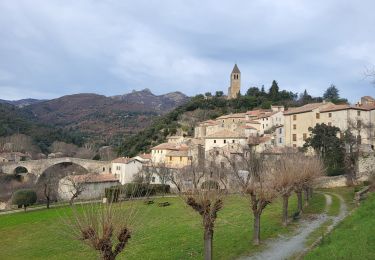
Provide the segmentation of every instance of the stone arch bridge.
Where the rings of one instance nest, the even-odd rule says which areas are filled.
[[[15,174],[17,168],[22,167],[26,169],[29,174],[35,175],[38,180],[45,170],[55,165],[63,163],[70,163],[78,165],[82,167],[88,171],[88,173],[97,173],[110,172],[111,162],[107,161],[100,161],[85,159],[66,157],[62,158],[45,159],[24,161],[15,162],[11,162],[0,165],[0,172],[7,174]]]

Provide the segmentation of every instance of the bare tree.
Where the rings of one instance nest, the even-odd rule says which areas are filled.
[[[70,195],[69,205],[73,205],[74,200],[86,190],[87,184],[91,177],[92,176],[88,174],[86,175],[72,175],[66,176],[63,180],[63,185],[65,189]]]
[[[274,172],[273,176],[276,190],[281,196],[283,201],[283,205],[282,220],[284,226],[288,226],[288,209],[289,199],[294,189],[294,180],[299,172],[299,170],[295,163],[295,155],[290,153],[286,153],[281,155],[279,159],[275,162]]]
[[[225,192],[217,188],[210,189],[210,187],[207,189],[199,189],[190,190],[186,193],[181,193],[187,205],[194,209],[202,218],[202,222],[204,230],[204,256],[205,260],[211,260],[213,251],[213,239],[215,222],[217,218],[217,213],[222,209]]]
[[[180,170],[180,174],[178,177],[180,178],[180,182],[186,189],[187,183],[191,183],[192,187],[192,189],[197,190],[202,182],[206,173],[206,169],[207,170],[205,166],[199,165],[197,161],[192,160],[191,163]]]
[[[125,248],[132,234],[130,226],[131,224],[131,220],[135,215],[135,210],[134,205],[129,209],[124,209],[120,206],[116,206],[111,203],[107,203],[105,204],[99,204],[86,206],[82,206],[82,210],[78,211],[76,207],[72,207],[73,211],[73,220],[69,220],[68,223],[76,238],[77,239],[85,243],[93,249],[99,252],[101,260],[114,260]]]
[[[57,193],[58,187],[59,176],[55,175],[51,173],[47,173],[45,174],[44,174],[39,178],[37,186],[39,191],[41,191],[41,192],[44,197],[46,201],[46,206],[49,210],[51,201],[57,197]]]
[[[271,167],[263,157],[263,155],[256,153],[254,148],[250,148],[242,153],[238,153],[228,157],[228,161],[232,169],[232,173],[242,189],[243,194],[249,198],[254,218],[253,231],[253,245],[260,245],[260,231],[261,227],[260,222],[261,215],[266,206],[270,204],[277,194],[275,187],[274,178],[272,178],[272,172]]]

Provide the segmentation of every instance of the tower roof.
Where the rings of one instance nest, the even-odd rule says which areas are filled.
[[[240,71],[237,65],[238,64],[235,64],[233,69],[232,72],[233,73],[240,73]]]

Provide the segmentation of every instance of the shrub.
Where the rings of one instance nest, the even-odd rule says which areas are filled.
[[[341,168],[328,168],[327,171],[327,175],[330,176],[336,176],[345,174],[345,169]]]
[[[125,198],[139,197],[143,197],[149,195],[154,195],[160,193],[170,193],[170,187],[169,185],[161,184],[149,184],[131,183],[127,183],[127,184],[116,186],[111,187],[105,189],[105,196],[108,200],[110,202],[116,202],[118,201],[120,197]]]
[[[113,186],[115,187],[105,188],[105,197],[107,198],[108,202],[112,203],[113,202],[117,202],[119,197],[120,191],[120,190],[117,186]]]
[[[17,205],[20,209],[23,205],[25,212],[27,207],[33,204],[37,201],[37,195],[35,191],[27,189],[22,189],[15,192],[12,197],[12,204]]]
[[[202,189],[219,189],[220,187],[218,183],[218,182],[212,180],[208,180],[204,182],[203,182],[201,186]]]

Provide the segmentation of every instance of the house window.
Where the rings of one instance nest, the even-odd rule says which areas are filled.
[[[296,147],[296,144],[293,144],[293,147]]]
[[[282,143],[282,138],[279,138],[279,143]]]
[[[297,135],[295,134],[293,134],[293,141],[297,141]]]
[[[293,129],[296,130],[296,124],[293,124]]]
[[[320,113],[316,113],[316,119],[320,119]]]
[[[232,143],[235,143],[235,140],[232,140]]]
[[[332,113],[329,113],[328,116],[330,119],[332,117]]]
[[[170,161],[172,161],[172,156],[169,157]]]
[[[328,122],[328,126],[331,126],[333,124],[330,122]]]
[[[279,128],[279,134],[282,134],[282,128]]]
[[[214,140],[214,143],[216,143],[216,140]]]
[[[224,143],[226,143],[226,140],[224,138]]]
[[[155,176],[154,178],[153,176],[151,181],[154,183],[155,181]]]
[[[357,120],[357,128],[361,128],[361,120]]]
[[[361,115],[361,111],[357,111],[357,116],[360,116]]]
[[[105,167],[103,167],[103,173],[105,171]]]
[[[307,134],[305,133],[303,133],[303,140],[305,141],[307,138]]]
[[[182,156],[180,156],[180,163],[182,160]]]
[[[293,115],[293,120],[297,120],[297,115]]]
[[[357,138],[357,143],[360,144],[361,144],[361,135],[358,135]]]

